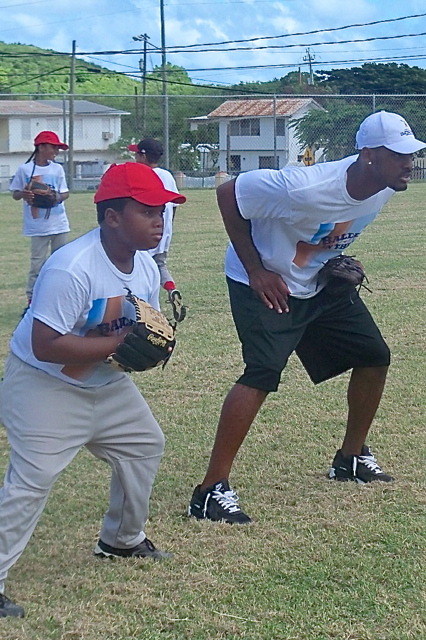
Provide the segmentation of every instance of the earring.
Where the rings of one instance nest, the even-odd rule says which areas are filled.
[[[372,165],[373,164],[370,160],[368,163],[368,165]]]

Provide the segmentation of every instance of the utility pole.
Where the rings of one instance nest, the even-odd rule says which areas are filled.
[[[142,135],[144,138],[146,131],[146,82],[147,60],[147,44],[149,37],[146,33],[132,38],[135,41],[144,41],[143,50],[143,58],[139,60],[139,67],[141,72],[142,86],[142,97],[143,95],[142,104]]]
[[[75,65],[76,41],[72,40],[72,50],[70,70],[70,84],[69,107],[69,132],[68,143],[69,147],[68,154],[68,187],[70,191],[73,189],[74,171],[73,161],[74,141],[74,107]]]
[[[310,51],[310,50],[309,46],[306,50],[306,56],[303,57],[303,60],[309,64],[309,77],[308,84],[310,85],[314,85],[314,79],[313,74],[312,63],[315,59],[315,57]]]
[[[139,113],[138,94],[138,90],[137,86],[134,87],[135,101],[135,121],[134,126],[135,132],[139,133]]]
[[[164,5],[164,0],[160,0],[161,43],[162,66],[162,88],[163,100],[162,104],[163,122],[163,136],[164,162],[165,168],[169,168],[169,130],[168,107],[167,85],[166,72],[166,57],[165,34]],[[141,68],[143,80],[146,79],[146,49],[148,37],[147,34],[132,37],[133,41],[144,41],[144,54]],[[144,99],[144,106],[146,100],[145,89],[143,83]]]
[[[273,100],[273,124],[274,132],[273,136],[274,138],[273,142],[274,148],[274,169],[278,169],[277,157],[277,103],[276,96],[274,93]]]
[[[162,69],[163,104],[163,133],[164,155],[165,168],[169,169],[169,130],[168,107],[167,85],[166,72],[166,59],[165,36],[164,4],[164,0],[160,0],[160,10],[161,32]]]
[[[145,137],[146,121],[146,81],[147,59],[147,41],[149,38],[147,34],[143,34],[144,42],[143,54],[142,65],[142,93],[143,97],[142,112],[142,132]]]

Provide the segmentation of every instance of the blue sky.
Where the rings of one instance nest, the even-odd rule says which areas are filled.
[[[167,52],[167,60],[187,69],[194,83],[227,85],[241,81],[264,81],[283,76],[300,67],[308,72],[307,57],[313,57],[313,69],[344,68],[361,65],[363,61],[399,62],[426,68],[426,36],[413,35],[426,32],[426,16],[366,26],[341,27],[395,19],[426,13],[426,3],[421,0],[286,0],[164,0],[165,32],[166,48],[175,47],[179,53]],[[88,60],[117,71],[138,74],[142,43],[135,42],[131,37],[146,33],[151,44],[147,59],[147,70],[161,64],[161,57],[155,48],[161,46],[160,0],[35,0],[0,0],[0,40],[9,43],[30,44],[62,52],[71,51],[72,41],[76,40],[77,54],[110,51],[139,50],[132,54],[113,55],[101,53],[83,57]],[[251,39],[242,43],[214,45],[222,42]],[[192,50],[179,49],[190,45],[205,45]],[[298,36],[294,33],[318,32]],[[224,49],[241,48],[237,52]]]

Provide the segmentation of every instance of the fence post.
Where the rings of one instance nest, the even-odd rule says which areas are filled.
[[[223,183],[226,182],[229,177],[228,173],[224,171],[220,171],[215,174],[215,188],[216,188]]]
[[[180,192],[183,189],[184,185],[184,179],[185,175],[184,174],[182,171],[177,171],[174,175],[176,183],[177,188]]]
[[[72,42],[72,50],[70,74],[70,84],[69,107],[69,125],[68,129],[69,133],[69,138],[68,142],[69,146],[68,155],[68,187],[71,192],[74,185],[74,94],[75,72],[76,42],[74,39]]]
[[[274,165],[274,169],[278,169],[277,162],[277,101],[276,94],[274,94],[273,99],[273,139]]]

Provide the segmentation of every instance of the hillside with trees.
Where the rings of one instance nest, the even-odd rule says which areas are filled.
[[[148,135],[161,138],[163,126],[162,113],[162,69],[158,66],[146,74],[146,98],[144,107],[141,78],[131,78],[101,66],[75,58],[74,94],[78,96],[130,113],[122,118],[122,138],[118,145],[122,150],[126,149],[129,141]],[[64,54],[28,45],[0,43],[0,92],[2,99],[48,99],[66,97],[70,90],[71,54]],[[209,98],[219,91],[210,88],[194,85],[184,68],[167,63],[166,67],[167,87],[169,98],[169,121],[171,134],[170,149],[172,154],[176,154],[181,143],[193,146],[199,142],[217,142],[217,127],[206,126],[202,131],[191,132],[188,118],[208,113],[218,105],[217,99]],[[185,100],[185,96],[202,96],[196,100]],[[141,117],[145,108],[146,118]]]
[[[426,70],[415,66],[411,67],[406,64],[384,63],[367,63],[359,67],[347,69],[333,69],[329,71],[318,71],[316,75],[320,86],[326,87],[328,91],[341,94],[369,94],[373,93],[386,94],[405,94],[426,93]]]
[[[280,78],[264,82],[239,83],[227,88],[219,86],[194,84],[184,68],[168,63],[166,68],[170,137],[170,152],[175,168],[180,164],[179,153],[187,166],[188,158],[198,143],[216,144],[218,140],[217,124],[208,124],[195,131],[190,130],[189,118],[206,115],[218,106],[224,96],[270,94],[313,95],[324,110],[313,111],[294,124],[296,135],[302,145],[326,149],[329,160],[353,152],[353,140],[359,122],[372,111],[372,103],[367,97],[376,94],[375,108],[397,111],[406,117],[419,137],[426,138],[426,119],[417,99],[401,99],[397,106],[395,99],[387,98],[388,94],[424,94],[426,86],[426,70],[419,67],[393,63],[385,64],[367,63],[359,67],[315,71],[313,85],[309,83],[309,73],[293,71]],[[163,127],[162,70],[159,66],[146,74],[144,98],[140,75],[136,71],[134,77],[76,58],[74,91],[76,95],[130,113],[122,118],[122,138],[117,146],[124,151],[129,141],[147,135],[162,138]],[[21,44],[7,44],[0,42],[0,93],[4,99],[13,97],[37,99],[67,96],[70,89],[70,77],[71,55]],[[365,101],[353,96],[366,96]]]

